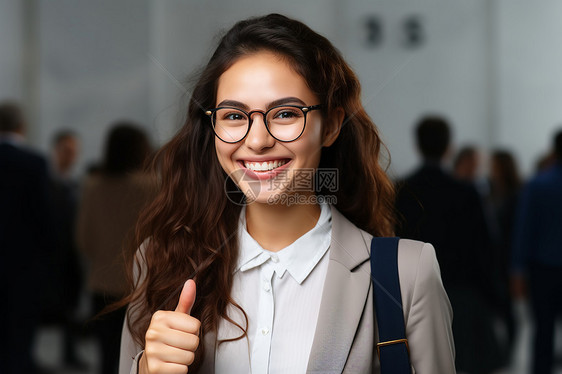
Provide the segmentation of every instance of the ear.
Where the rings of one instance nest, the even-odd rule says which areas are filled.
[[[343,108],[339,107],[330,112],[323,128],[323,139],[322,146],[327,147],[331,146],[336,140],[338,138],[345,115]]]

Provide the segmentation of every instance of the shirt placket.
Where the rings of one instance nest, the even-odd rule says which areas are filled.
[[[260,293],[258,309],[258,319],[256,322],[257,329],[256,330],[252,358],[252,373],[269,373],[270,354],[273,328],[274,308],[275,309],[272,284],[272,278],[274,273],[274,269],[268,261],[261,266],[260,277]]]

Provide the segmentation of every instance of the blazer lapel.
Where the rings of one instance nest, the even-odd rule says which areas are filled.
[[[308,364],[307,373],[341,373],[344,368],[360,321],[370,288],[370,267],[367,271],[356,268],[369,260],[369,238],[350,222],[332,206],[332,238],[330,248],[330,259],[323,291],[318,320]]]

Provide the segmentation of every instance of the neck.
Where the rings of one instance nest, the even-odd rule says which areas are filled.
[[[276,205],[270,204],[251,203],[246,208],[246,221],[248,233],[265,249],[276,252],[286,247],[295,241],[314,227],[319,219],[321,210],[320,206],[316,204],[289,205],[281,204]]]

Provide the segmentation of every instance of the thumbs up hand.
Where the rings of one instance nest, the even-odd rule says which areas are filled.
[[[145,336],[145,350],[139,363],[139,374],[184,374],[188,372],[188,367],[193,363],[196,350],[199,344],[199,336],[200,321],[190,315],[191,309],[195,301],[196,293],[196,286],[194,280],[187,280],[183,286],[176,309],[172,311],[158,311],[154,313]]]

